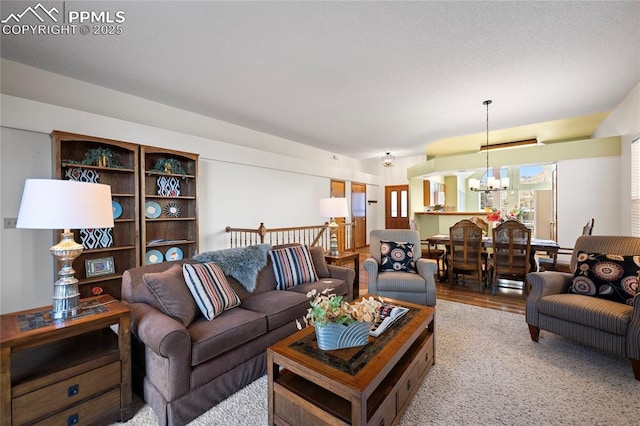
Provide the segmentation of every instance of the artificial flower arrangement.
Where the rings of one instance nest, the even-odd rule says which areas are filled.
[[[343,296],[339,296],[334,293],[330,293],[333,289],[327,288],[319,293],[314,289],[307,293],[308,298],[313,298],[310,302],[311,307],[303,318],[305,326],[319,324],[333,323],[346,325],[350,325],[356,322],[366,322],[370,323],[377,319],[379,309],[383,302],[382,298],[375,299],[370,296],[352,304],[343,301]],[[302,323],[296,318],[296,325],[298,329],[303,329]]]
[[[496,221],[501,223],[507,220],[512,219],[521,220],[524,213],[524,209],[520,206],[514,206],[514,209],[508,211],[506,210],[500,210],[493,208],[488,212],[486,217],[488,221]]]
[[[69,159],[63,160],[64,163],[72,164],[93,165],[102,167],[121,168],[125,167],[118,161],[119,155],[110,149],[102,147],[91,149],[89,149],[85,154],[82,161],[78,161]]]
[[[181,164],[177,159],[171,158],[167,159],[163,158],[159,158],[156,162],[154,168],[150,171],[169,174],[187,175]]]

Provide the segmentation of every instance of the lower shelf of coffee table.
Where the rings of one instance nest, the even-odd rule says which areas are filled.
[[[367,416],[365,424],[388,426],[397,422],[433,364],[434,342],[433,333],[430,329],[426,329],[366,400],[366,410]],[[302,424],[309,426],[331,424],[351,424],[352,409],[351,402],[306,379],[284,368],[274,383],[275,424],[284,425]]]

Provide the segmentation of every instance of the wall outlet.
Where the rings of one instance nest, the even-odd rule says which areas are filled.
[[[4,229],[16,229],[17,223],[17,218],[4,218]]]

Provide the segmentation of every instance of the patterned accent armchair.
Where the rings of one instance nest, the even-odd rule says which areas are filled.
[[[420,235],[418,231],[405,229],[391,229],[389,230],[373,230],[370,235],[370,258],[365,260],[364,267],[368,275],[368,294],[381,296],[428,306],[436,306],[436,292],[434,275],[437,271],[437,266],[434,260],[421,258],[421,246]],[[400,271],[384,272],[380,271],[381,257],[381,241],[407,242],[413,244],[413,259],[418,273],[412,273]]]
[[[573,277],[571,273],[546,271],[530,273],[527,278],[532,289],[526,301],[526,317],[532,341],[538,342],[540,330],[545,330],[593,347],[612,352],[621,356],[629,358],[635,379],[640,380],[640,294],[635,294],[633,306],[609,300],[580,294],[568,293]],[[571,261],[571,271],[576,270],[578,252],[612,254],[627,256],[640,255],[640,238],[619,236],[582,236],[577,239]]]

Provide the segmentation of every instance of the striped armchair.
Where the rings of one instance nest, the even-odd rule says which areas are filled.
[[[413,303],[429,306],[436,306],[436,292],[434,275],[437,271],[437,265],[434,260],[421,258],[421,246],[420,235],[418,231],[406,229],[390,229],[388,230],[372,230],[370,236],[370,258],[365,260],[364,267],[368,275],[368,293]],[[400,272],[381,272],[381,241],[406,242],[413,244],[413,258],[418,273]]]
[[[526,318],[532,340],[537,342],[542,329],[600,349],[612,352],[630,359],[635,379],[640,380],[640,294],[635,294],[633,306],[617,302],[579,294],[568,293],[574,274],[552,271],[530,273],[527,278],[532,289],[526,300]],[[623,256],[640,255],[640,238],[619,236],[580,236],[576,242],[571,260],[571,271],[576,270],[578,252],[612,254],[617,254]]]

